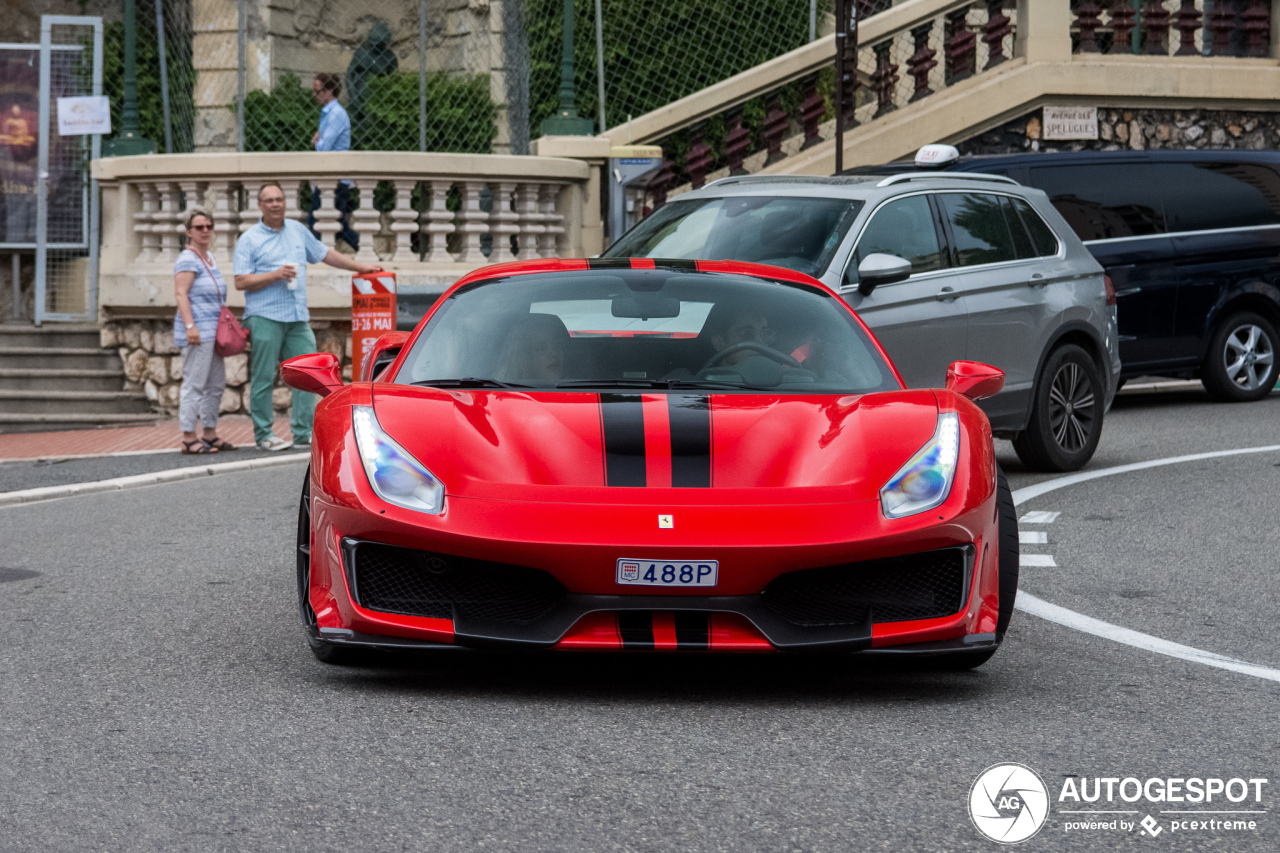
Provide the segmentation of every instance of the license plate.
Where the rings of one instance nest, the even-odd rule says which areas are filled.
[[[713,560],[691,561],[627,559],[619,559],[617,563],[617,583],[625,585],[659,586],[664,587],[711,587],[717,585],[718,561]]]

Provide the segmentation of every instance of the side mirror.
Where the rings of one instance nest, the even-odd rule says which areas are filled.
[[[282,378],[285,384],[297,390],[314,393],[323,398],[342,387],[341,366],[337,357],[330,353],[322,352],[303,355],[286,360],[281,367]]]
[[[410,332],[400,331],[383,334],[366,350],[363,356],[359,374],[359,381],[365,382],[372,381],[389,365],[394,361],[410,336]]]
[[[911,274],[912,265],[910,261],[896,256],[884,253],[872,253],[863,258],[858,267],[859,284],[858,289],[862,295],[867,296],[878,286],[895,283],[906,280]]]
[[[983,363],[971,361],[954,361],[948,368],[945,385],[946,389],[962,395],[971,400],[976,401],[994,396],[1002,390],[1005,380],[1004,372],[992,366]]]

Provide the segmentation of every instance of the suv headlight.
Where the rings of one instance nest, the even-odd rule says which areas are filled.
[[[880,491],[883,511],[887,518],[899,518],[919,513],[936,507],[943,503],[949,495],[958,461],[959,437],[958,414],[953,412],[940,413],[934,435],[888,482]]]
[[[407,509],[433,514],[442,513],[444,506],[444,486],[428,469],[382,430],[371,407],[352,406],[352,415],[357,448],[370,485],[383,500]]]

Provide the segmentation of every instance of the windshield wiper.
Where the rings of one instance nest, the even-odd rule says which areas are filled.
[[[606,387],[637,388],[669,388],[667,380],[639,379],[596,379],[592,380],[573,380],[556,383],[556,388],[583,388]]]
[[[473,388],[477,387],[492,388],[500,388],[516,390],[529,388],[531,386],[512,383],[508,383],[489,378],[482,378],[469,377],[465,378],[447,378],[416,381],[410,384],[417,386],[428,386],[446,388]]]
[[[747,384],[713,380],[683,379],[600,379],[596,380],[576,380],[557,383],[556,388],[646,388],[671,390],[694,389],[742,390],[759,391],[769,393],[777,390]]]

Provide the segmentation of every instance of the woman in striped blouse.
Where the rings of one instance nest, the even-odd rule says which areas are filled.
[[[187,211],[184,221],[188,243],[175,262],[175,294],[177,305],[174,330],[175,340],[181,348],[183,360],[183,378],[179,406],[179,424],[183,433],[182,454],[206,454],[236,449],[233,445],[217,436],[216,426],[225,382],[224,359],[214,352],[216,332],[221,308],[226,299],[227,286],[210,251],[214,227],[212,215],[199,207]],[[197,420],[203,425],[203,435],[198,438],[196,434]]]

